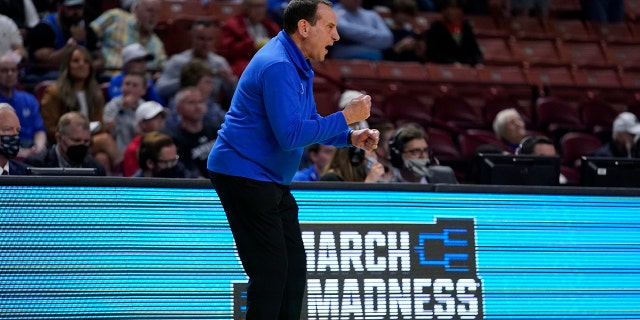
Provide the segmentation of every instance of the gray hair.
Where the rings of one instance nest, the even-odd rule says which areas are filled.
[[[505,126],[509,120],[515,116],[521,117],[518,111],[514,108],[509,108],[503,110],[496,114],[493,123],[493,130],[497,137],[501,138],[503,134]]]
[[[0,111],[7,110],[8,110],[16,114],[16,112],[15,110],[10,104],[6,103],[0,103]]]

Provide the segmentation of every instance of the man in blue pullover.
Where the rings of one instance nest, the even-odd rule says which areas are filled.
[[[225,119],[208,159],[208,168],[211,172],[211,179],[226,213],[244,269],[249,278],[246,319],[299,319],[306,282],[306,258],[298,218],[298,206],[289,187],[300,161],[305,146],[315,143],[343,147],[351,145],[370,150],[377,148],[379,133],[372,129],[350,130],[348,125],[369,118],[372,97],[364,95],[355,98],[341,111],[322,118],[317,112],[313,94],[313,71],[309,59],[323,61],[328,52],[327,48],[339,39],[336,16],[331,7],[331,3],[325,0],[292,0],[285,9],[283,23],[284,29],[257,52],[241,76]]]

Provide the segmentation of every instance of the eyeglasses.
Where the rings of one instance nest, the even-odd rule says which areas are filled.
[[[429,148],[425,148],[423,149],[415,148],[417,149],[413,149],[404,151],[404,153],[410,154],[412,156],[417,157],[421,157],[423,154],[428,156],[429,154]]]
[[[179,160],[179,155],[175,155],[177,156],[173,159],[169,160],[156,160],[157,164],[163,164],[165,167],[170,168],[176,165],[178,165],[177,164]]]

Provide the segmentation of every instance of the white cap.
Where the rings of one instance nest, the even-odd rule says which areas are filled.
[[[362,93],[362,92],[354,90],[346,90],[341,94],[338,105],[340,110],[343,110],[350,101],[355,98],[359,97]],[[349,125],[350,128],[354,130],[364,129],[369,128],[368,122],[365,120],[363,120],[356,123]]]
[[[340,99],[338,105],[340,110],[344,109],[349,102],[353,99],[358,97],[363,94],[359,91],[353,90],[346,90],[341,94]]]
[[[144,120],[148,120],[154,118],[159,114],[163,112],[166,117],[167,112],[165,108],[160,104],[154,101],[147,101],[137,106],[135,113],[135,119],[137,124]]]
[[[635,135],[640,134],[640,123],[637,118],[633,113],[627,112],[621,112],[615,119],[613,123],[613,127],[612,131],[614,135],[619,132],[626,132]]]
[[[143,59],[148,61],[154,58],[152,54],[148,53],[142,45],[138,43],[133,43],[126,46],[122,51],[123,65],[133,60],[139,59]]]

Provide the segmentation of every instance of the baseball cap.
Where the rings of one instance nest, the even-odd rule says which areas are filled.
[[[615,119],[613,123],[613,128],[612,130],[614,134],[620,132],[625,132],[636,135],[640,133],[640,123],[637,118],[633,113],[627,112],[621,112]]]
[[[154,101],[146,101],[137,107],[135,112],[135,116],[136,124],[144,120],[148,120],[153,118],[157,116],[158,114],[162,113],[166,116],[167,112],[165,108],[160,104]]]
[[[85,1],[83,0],[65,0],[61,3],[65,6],[74,6],[83,5]]]
[[[154,58],[152,54],[148,53],[142,45],[138,43],[128,44],[123,50],[122,53],[123,61],[123,65],[131,61],[138,59],[143,59],[148,61]]]

